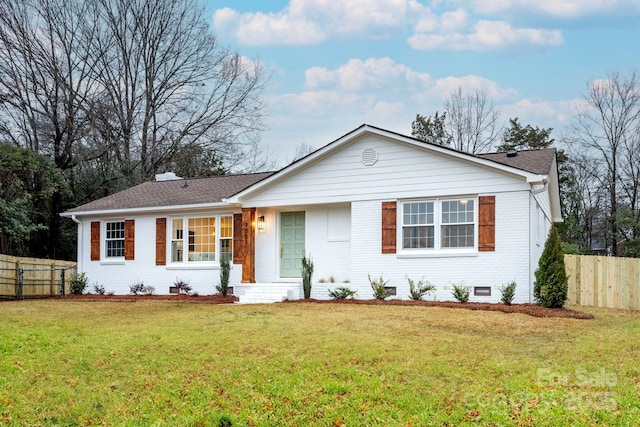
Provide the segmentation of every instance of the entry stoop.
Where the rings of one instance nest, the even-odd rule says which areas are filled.
[[[261,304],[279,302],[287,300],[296,300],[302,298],[302,289],[300,283],[268,283],[264,284],[246,284],[234,285],[234,295],[239,298],[238,304]]]

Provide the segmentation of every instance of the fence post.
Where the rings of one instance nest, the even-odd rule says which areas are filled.
[[[55,295],[54,291],[55,287],[55,262],[50,265],[50,271],[49,290],[49,296],[51,296]]]
[[[16,271],[17,289],[17,293],[16,298],[22,300],[23,298],[23,275],[24,271],[20,266],[20,264],[18,261],[16,264]]]
[[[61,296],[65,296],[65,268],[63,267],[61,267],[61,273],[60,290],[60,294]]]

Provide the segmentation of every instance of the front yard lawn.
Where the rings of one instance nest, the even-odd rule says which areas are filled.
[[[595,315],[595,319],[540,318],[519,314],[418,306],[328,304],[221,305],[184,303],[177,301],[108,302],[51,300],[0,302],[0,425],[90,425],[219,426],[229,419],[233,426],[316,426],[527,425],[634,425],[640,417],[640,312],[579,308]]]

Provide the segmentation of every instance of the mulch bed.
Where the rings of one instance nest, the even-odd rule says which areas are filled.
[[[521,313],[536,317],[561,317],[579,319],[593,319],[594,315],[565,308],[557,309],[546,308],[533,304],[515,304],[508,306],[503,304],[483,303],[467,303],[440,301],[385,300],[387,301],[354,299],[336,300],[326,300],[309,299],[305,300],[298,300],[286,301],[286,303],[347,304],[384,305],[419,306],[454,308],[472,310],[495,311],[507,313]],[[191,296],[183,294],[177,295],[106,295],[85,294],[81,295],[71,295],[53,298],[77,301],[118,302],[159,301],[218,304],[227,304],[237,302],[238,298],[232,295],[224,297],[218,294],[214,295]]]
[[[421,306],[453,308],[472,310],[495,311],[507,313],[521,313],[536,317],[561,317],[579,319],[594,319],[594,315],[565,308],[558,309],[548,308],[533,304],[515,304],[511,305],[487,303],[478,303],[470,302],[466,303],[439,301],[389,300],[382,301],[374,299],[370,300],[349,299],[341,300],[324,300],[308,299],[310,300],[287,301],[291,303],[301,302],[343,304],[391,305],[410,306]]]

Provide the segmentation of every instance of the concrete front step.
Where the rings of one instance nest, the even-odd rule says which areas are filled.
[[[234,285],[234,295],[238,297],[240,304],[255,304],[281,302],[288,299],[293,300],[300,299],[302,291],[300,283],[268,283],[266,284],[248,284]]]

